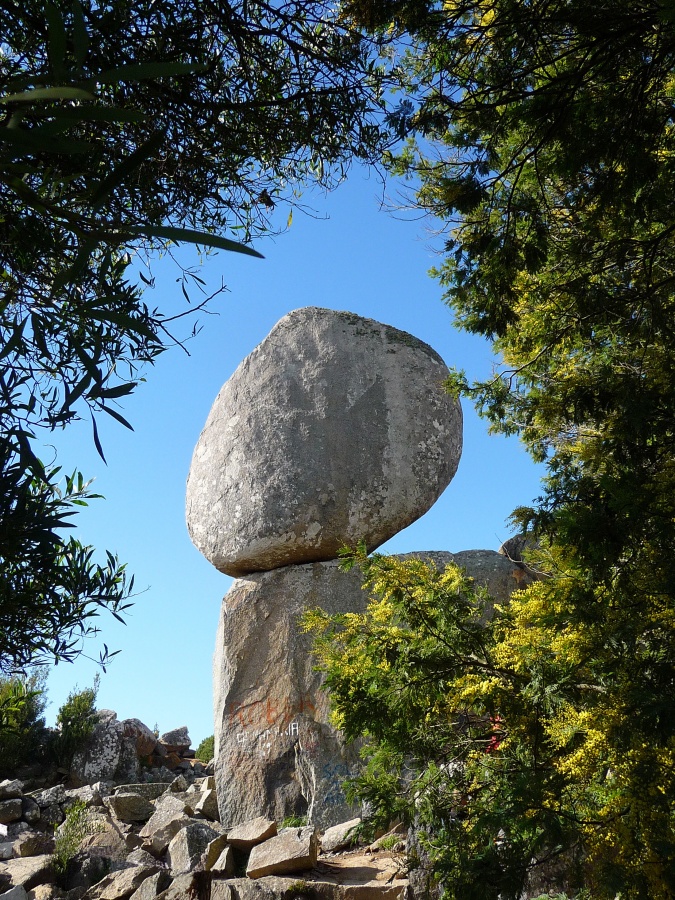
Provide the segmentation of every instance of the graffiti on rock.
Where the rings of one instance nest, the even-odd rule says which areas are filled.
[[[228,708],[228,722],[238,751],[243,754],[260,756],[266,758],[284,752],[290,747],[298,743],[302,737],[302,749],[310,752],[318,747],[318,740],[314,733],[316,718],[322,714],[322,709],[317,710],[317,702],[321,708],[326,705],[319,698],[304,694],[294,701],[288,700],[265,699],[246,702],[231,702]]]

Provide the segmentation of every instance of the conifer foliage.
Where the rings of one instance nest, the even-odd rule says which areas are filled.
[[[423,773],[433,766],[436,792],[414,789],[380,769],[381,809],[402,791],[409,815],[433,822],[431,854],[449,897],[517,897],[531,867],[556,854],[574,886],[591,889],[593,898],[665,898],[675,895],[675,716],[675,590],[671,561],[675,538],[675,292],[675,10],[670,2],[471,0],[395,3],[355,0],[347,5],[353,19],[384,41],[401,38],[387,58],[406,93],[390,118],[409,143],[390,163],[394,171],[417,179],[416,203],[436,216],[447,231],[446,254],[437,272],[460,326],[491,339],[502,363],[491,379],[474,385],[455,372],[450,388],[472,398],[495,431],[518,435],[547,472],[539,502],[515,512],[515,522],[529,531],[538,547],[529,560],[543,575],[485,627],[485,648],[468,653],[464,673],[435,656],[458,652],[470,632],[443,621],[442,575],[362,560],[378,598],[354,635],[345,621],[323,632],[347,650],[344,662],[319,645],[340,719],[350,734],[370,734],[376,755],[394,744],[404,765],[407,739]],[[407,659],[421,637],[407,629],[419,604],[428,604],[421,627],[434,648]],[[423,702],[399,709],[419,683],[429,695]],[[432,749],[425,757],[415,742],[426,730]],[[413,687],[396,680],[406,662]],[[362,647],[359,665],[350,655],[353,641]],[[370,774],[359,789],[376,795]]]

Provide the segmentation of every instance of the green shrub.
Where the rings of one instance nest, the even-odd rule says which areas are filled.
[[[96,699],[100,680],[97,672],[95,677],[93,687],[78,691],[77,685],[73,690],[59,710],[56,720],[58,732],[54,742],[54,754],[59,765],[69,767],[75,754],[85,746],[96,725]]]
[[[84,838],[98,829],[90,823],[86,806],[83,802],[78,800],[67,809],[64,822],[60,825],[55,834],[55,848],[52,856],[53,866],[58,876],[65,873],[69,862],[78,851],[81,843]]]
[[[281,828],[297,828],[304,827],[308,824],[308,820],[307,816],[302,816],[292,815],[283,819],[281,823]]]
[[[387,851],[393,850],[395,846],[404,840],[404,836],[399,833],[394,833],[383,836],[377,843],[377,846],[381,849]]]
[[[43,716],[47,701],[46,688],[47,668],[38,669],[27,675],[0,676],[0,778],[14,773],[19,766],[36,762],[41,758],[45,744],[46,734],[45,721]]]
[[[214,755],[214,737],[213,735],[202,740],[197,749],[195,754],[196,758],[203,762],[207,763],[213,759]]]

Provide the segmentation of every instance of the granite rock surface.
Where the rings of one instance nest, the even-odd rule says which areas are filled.
[[[309,307],[289,312],[243,362],[219,392],[194,452],[187,487],[187,524],[194,544],[218,569],[235,577],[295,564],[334,559],[343,545],[364,541],[371,551],[424,514],[435,502],[455,474],[463,443],[461,406],[442,389],[448,369],[433,348],[403,331],[350,313]]]

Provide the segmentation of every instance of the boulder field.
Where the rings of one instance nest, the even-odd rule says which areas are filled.
[[[69,790],[60,785],[41,791],[27,792],[17,779],[0,781],[0,893],[4,900],[194,900],[290,900],[304,894],[325,900],[404,900],[409,890],[401,852],[381,852],[377,845],[359,846],[357,818],[322,832],[314,825],[285,825],[261,816],[228,828],[219,821],[212,775],[190,779],[181,774],[168,783],[146,782],[116,786],[102,782]],[[68,814],[78,804],[77,826]],[[69,846],[64,858],[63,843]]]

